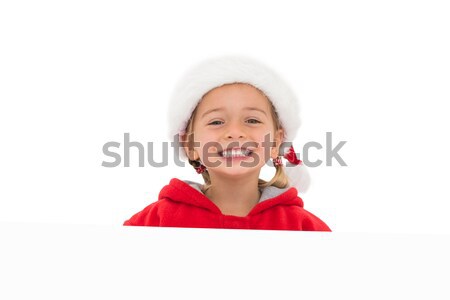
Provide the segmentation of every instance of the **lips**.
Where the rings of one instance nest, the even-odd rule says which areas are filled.
[[[227,158],[243,157],[247,157],[251,155],[253,152],[254,151],[248,148],[233,148],[231,149],[227,149],[219,153],[222,157]]]

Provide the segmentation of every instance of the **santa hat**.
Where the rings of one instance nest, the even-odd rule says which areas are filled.
[[[285,143],[293,141],[300,125],[298,100],[291,89],[278,73],[254,59],[241,56],[224,56],[206,60],[194,66],[185,73],[175,87],[169,104],[168,119],[169,136],[172,140],[177,134],[184,134],[188,122],[194,110],[204,95],[211,90],[226,84],[239,83],[244,83],[252,85],[262,91],[272,103],[277,113],[285,133]],[[309,175],[306,168],[301,161],[297,160],[292,150],[280,149],[289,162],[284,169],[289,177],[290,185],[296,187],[299,192],[305,192],[309,185]],[[174,138],[175,146],[179,151],[181,159],[187,160],[186,154],[182,149],[178,140]],[[290,160],[285,156],[290,156]]]

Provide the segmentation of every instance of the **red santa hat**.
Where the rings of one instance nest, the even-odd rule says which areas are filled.
[[[206,60],[190,68],[182,77],[175,87],[169,104],[168,119],[169,136],[171,140],[178,134],[184,134],[188,122],[194,110],[204,95],[211,90],[226,84],[239,83],[249,84],[257,88],[265,94],[272,103],[278,115],[281,125],[285,132],[285,142],[291,143],[294,139],[300,126],[299,105],[297,98],[292,90],[279,74],[267,66],[252,58],[240,56],[223,56]],[[299,192],[305,192],[309,185],[309,175],[306,168],[301,161],[297,160],[294,152],[280,149],[283,154],[290,155],[289,163],[284,168],[289,178],[290,185],[296,187]],[[178,140],[174,139],[175,145],[179,150],[181,160],[187,160],[186,154],[181,148]]]

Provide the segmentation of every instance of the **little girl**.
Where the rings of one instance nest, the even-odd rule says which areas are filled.
[[[252,59],[228,56],[208,60],[192,68],[179,83],[171,100],[169,111],[170,121],[169,129],[171,137],[179,135],[175,140],[182,158],[188,161],[204,179],[204,184],[174,178],[160,191],[158,200],[131,217],[123,225],[205,228],[332,231],[323,221],[303,208],[303,201],[297,194],[307,189],[309,178],[305,168],[297,157],[292,146],[285,152],[285,144],[293,140],[300,124],[297,100],[290,89],[273,70]],[[267,182],[259,178],[261,168],[271,159],[276,170],[273,178]],[[287,166],[283,164],[282,157],[288,161]]]

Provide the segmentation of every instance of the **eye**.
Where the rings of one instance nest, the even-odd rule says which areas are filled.
[[[256,119],[251,118],[253,119],[248,119],[247,122],[251,124],[255,124],[262,123],[258,120]]]
[[[211,122],[207,124],[209,125],[219,125],[223,124],[223,122],[218,120],[214,121]]]

